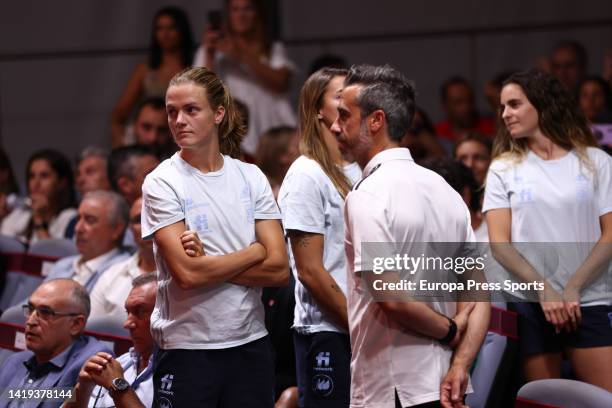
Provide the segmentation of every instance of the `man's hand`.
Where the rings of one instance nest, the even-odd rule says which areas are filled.
[[[453,340],[448,344],[450,348],[455,348],[460,342],[463,335],[467,329],[468,321],[469,316],[475,306],[475,302],[469,302],[460,312],[456,314],[453,320],[457,326],[456,334]]]
[[[469,376],[466,368],[461,365],[452,365],[443,380],[440,386],[440,402],[443,408],[467,408],[467,406],[462,402],[468,385]]]
[[[123,369],[116,359],[115,359],[109,354],[104,352],[100,352],[91,357],[85,365],[84,369],[94,383],[107,389],[112,389],[112,380],[116,378],[123,377],[124,372]]]
[[[181,242],[185,251],[187,255],[193,257],[197,257],[206,255],[205,253],[203,244],[200,239],[196,231],[188,230],[181,233]]]

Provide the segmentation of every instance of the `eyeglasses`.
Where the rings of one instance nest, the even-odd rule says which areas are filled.
[[[72,316],[77,316],[82,314],[80,313],[66,313],[58,312],[49,307],[45,306],[39,306],[37,307],[30,304],[23,304],[22,307],[23,313],[26,318],[29,318],[32,313],[36,311],[39,318],[43,320],[49,320],[57,316],[59,317]]]

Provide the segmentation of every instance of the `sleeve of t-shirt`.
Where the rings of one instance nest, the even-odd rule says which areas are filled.
[[[156,231],[160,229],[184,219],[185,217],[182,201],[175,187],[169,181],[162,178],[163,177],[149,175],[146,178],[142,188],[143,193],[142,198],[142,215],[141,219],[142,239],[150,239]]]
[[[487,210],[502,208],[510,208],[510,199],[502,176],[502,172],[499,165],[495,165],[498,163],[493,163],[489,169],[486,181],[485,193],[482,211],[484,214]]]
[[[274,197],[269,181],[260,169],[256,165],[251,165],[250,171],[251,173],[252,187],[254,195],[254,219],[281,219],[281,215]]]
[[[280,68],[286,68],[292,71],[296,71],[297,68],[293,62],[289,59],[287,55],[286,50],[283,44],[279,42],[275,42],[272,46],[270,54],[270,66],[277,69]]]
[[[598,184],[597,188],[597,192],[599,211],[599,215],[602,216],[612,211],[612,157],[604,152],[603,151],[597,167],[597,180]]]
[[[282,209],[283,225],[286,230],[297,230],[310,233],[324,234],[325,230],[325,217],[324,198],[319,185],[312,176],[304,172],[294,172],[283,189],[283,196],[278,198],[282,201]]]
[[[366,264],[366,255],[362,243],[375,242],[394,243],[393,235],[389,227],[389,222],[386,209],[384,203],[368,192],[356,190],[349,193],[345,203],[345,219],[348,238],[350,242],[349,248],[353,251],[354,272],[358,272],[370,269]],[[367,258],[371,258],[382,254],[368,254]]]

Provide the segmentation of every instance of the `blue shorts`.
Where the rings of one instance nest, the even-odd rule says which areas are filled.
[[[153,407],[178,407],[255,408],[272,408],[274,404],[274,360],[268,336],[240,346],[225,349],[205,350],[187,350],[181,349],[159,350],[154,361],[153,371],[154,397]]]
[[[299,408],[317,408],[348,407],[350,402],[350,363],[351,357],[349,335],[335,332],[319,332],[306,335],[294,333],[294,341],[295,345],[297,378],[299,398],[298,404]]]
[[[602,305],[581,307],[582,320],[577,330],[570,333],[556,333],[553,325],[547,321],[539,303],[532,303],[518,302],[513,305],[519,316],[518,323],[520,351],[523,356],[546,353],[561,353],[566,347],[575,348],[588,348],[612,346],[612,306]]]

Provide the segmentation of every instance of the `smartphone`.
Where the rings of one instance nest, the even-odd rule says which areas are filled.
[[[597,141],[600,145],[612,146],[612,124],[599,124],[595,125],[591,125],[592,129]]]
[[[212,10],[208,12],[208,22],[211,29],[217,31],[221,31],[223,18],[222,11],[218,9],[214,10]]]

